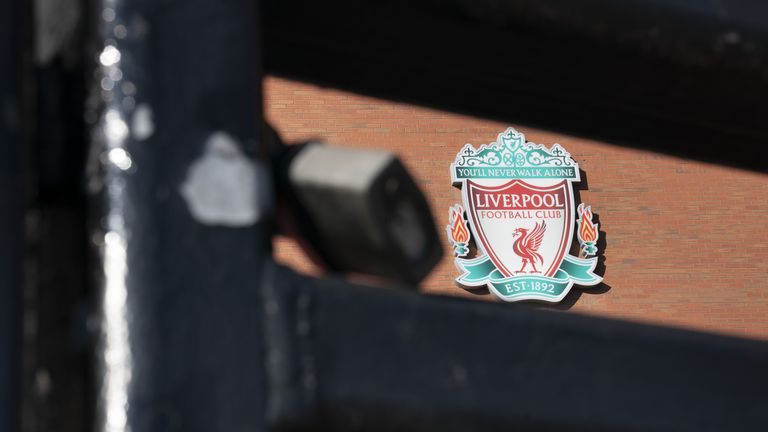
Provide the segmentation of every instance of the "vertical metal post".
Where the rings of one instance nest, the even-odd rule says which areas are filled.
[[[22,54],[20,47],[21,37],[20,2],[12,0],[0,0],[0,431],[15,431],[19,429],[20,414],[20,378],[21,304],[23,237],[23,200],[19,151],[21,140],[21,102],[20,98]]]
[[[102,271],[100,285],[101,341],[99,349],[97,431],[257,431],[263,429],[259,289],[262,261],[268,256],[269,228],[264,168],[253,158],[260,138],[261,106],[258,34],[255,27],[257,2],[246,0],[123,1],[99,0],[96,15],[98,23],[98,76],[94,83],[92,111],[86,114],[94,121],[89,185],[95,197],[94,234]]]

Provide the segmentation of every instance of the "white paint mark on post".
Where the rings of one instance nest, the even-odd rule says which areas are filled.
[[[251,225],[260,219],[264,210],[259,204],[269,202],[266,169],[247,157],[242,151],[237,141],[225,132],[218,131],[211,134],[206,141],[203,155],[190,166],[186,179],[180,187],[180,193],[184,198],[193,217],[202,224],[238,227]]]

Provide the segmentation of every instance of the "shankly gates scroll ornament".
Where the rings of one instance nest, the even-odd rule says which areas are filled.
[[[510,128],[498,135],[497,141],[476,148],[467,143],[460,151],[451,167],[453,185],[462,189],[463,207],[457,203],[449,209],[448,238],[454,248],[456,265],[462,273],[455,281],[467,290],[484,286],[505,301],[535,300],[553,302],[561,301],[573,285],[590,286],[600,283],[602,278],[594,273],[597,262],[598,225],[592,222],[591,208],[580,203],[576,222],[572,183],[581,181],[578,165],[558,143],[549,149],[542,145],[526,142],[524,134]],[[579,225],[577,233],[580,248],[579,257],[570,254],[575,223]],[[474,237],[478,255],[469,259],[469,241]]]

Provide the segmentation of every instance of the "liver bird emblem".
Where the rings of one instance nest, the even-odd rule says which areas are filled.
[[[534,269],[530,273],[539,272],[536,267],[536,262],[543,263],[543,257],[537,252],[541,245],[546,228],[545,220],[536,224],[532,230],[520,227],[513,231],[513,237],[517,237],[513,244],[513,251],[522,258],[523,263],[522,268],[516,272],[523,272],[526,267],[530,264]]]

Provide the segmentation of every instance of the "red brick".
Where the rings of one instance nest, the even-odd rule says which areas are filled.
[[[573,156],[587,174],[590,190],[581,190],[581,197],[598,214],[607,242],[605,283],[611,288],[602,294],[574,289],[573,296],[578,296],[570,311],[680,326],[768,339],[768,203],[768,176],[659,154],[512,124],[534,142],[549,145],[559,141]],[[375,99],[270,77],[265,84],[267,117],[288,142],[328,135],[334,145],[393,150],[402,158],[427,195],[441,235],[449,206],[460,201],[459,191],[450,186],[449,164],[464,143],[481,144],[492,141],[508,124]],[[492,296],[471,294],[452,284],[457,273],[445,238],[446,256],[421,287],[424,293],[459,296],[480,300],[493,300]],[[276,240],[276,257],[303,272],[318,275],[318,270],[308,262],[299,248],[286,238]]]

